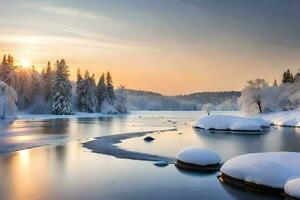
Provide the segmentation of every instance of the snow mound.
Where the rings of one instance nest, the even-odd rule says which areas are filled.
[[[238,156],[227,161],[221,168],[222,173],[233,178],[256,184],[278,189],[283,189],[286,182],[295,177],[300,177],[300,153],[292,152],[269,152],[267,153],[255,153]]]
[[[263,119],[259,118],[247,118],[234,116],[222,115],[208,115],[199,119],[198,119],[194,125],[195,128],[198,128],[210,130],[215,130],[236,131],[254,131],[252,132],[259,131],[263,131],[263,127],[269,127],[270,123],[267,121]]]
[[[299,198],[300,198],[300,178],[295,178],[297,179],[293,179],[289,181],[288,181],[284,187],[284,190],[286,194],[292,197]]]
[[[216,165],[220,163],[221,161],[221,160],[220,156],[216,153],[210,150],[202,148],[194,147],[190,147],[182,150],[178,153],[176,157],[179,161],[190,164],[205,166],[210,165]]]

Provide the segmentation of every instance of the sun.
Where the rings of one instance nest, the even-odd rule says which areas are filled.
[[[25,68],[29,68],[31,65],[31,63],[29,59],[22,59],[20,62],[21,66]]]

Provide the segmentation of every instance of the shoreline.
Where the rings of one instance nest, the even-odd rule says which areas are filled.
[[[113,156],[116,158],[147,161],[165,161],[169,163],[169,164],[174,163],[175,163],[176,159],[175,158],[157,155],[126,150],[126,149],[119,148],[116,144],[120,143],[124,140],[132,138],[141,137],[149,134],[153,134],[158,132],[173,131],[177,131],[177,128],[171,128],[173,129],[161,130],[147,131],[143,132],[131,133],[122,134],[107,136],[97,137],[93,140],[86,142],[82,143],[82,147],[89,149],[91,152],[101,154]]]

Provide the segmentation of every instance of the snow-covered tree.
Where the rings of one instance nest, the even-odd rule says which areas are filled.
[[[104,73],[103,72],[98,82],[97,87],[97,91],[96,91],[97,93],[98,107],[101,108],[102,103],[104,100],[106,96],[106,92],[105,77]]]
[[[125,91],[125,87],[123,86],[121,86],[116,93],[116,99],[115,106],[118,112],[121,113],[128,113],[127,96]]]
[[[69,79],[69,71],[68,67],[63,59],[62,60],[56,62],[56,68],[53,86],[53,91],[52,108],[52,112],[53,114],[64,115],[72,114],[72,87],[71,83]]]
[[[30,100],[32,105],[34,102],[36,97],[38,96],[42,96],[42,92],[41,77],[40,75],[36,70],[34,66],[32,66],[31,76],[30,83]]]
[[[4,119],[11,118],[11,119],[16,117],[17,107],[16,108],[17,95],[14,89],[5,83],[1,81],[0,82],[0,119]]]
[[[261,79],[257,79],[253,81],[249,81],[247,86],[243,89],[241,97],[239,98],[239,102],[243,111],[250,113],[278,111],[281,110],[285,111],[286,110],[290,110],[295,109],[300,107],[300,75],[293,77],[292,73],[288,70],[284,73],[282,82],[280,85],[274,84],[271,86],[268,85],[265,80]]]
[[[30,103],[30,88],[29,77],[29,73],[27,69],[21,68],[19,70],[18,68],[17,80],[16,91],[18,95],[17,105],[19,110],[25,110],[29,107]]]
[[[76,86],[77,102],[77,106],[79,111],[82,111],[84,106],[83,106],[82,102],[84,102],[84,97],[85,89],[83,83],[83,79],[79,68],[77,71],[77,81]]]
[[[202,110],[208,114],[208,116],[213,109],[214,109],[214,105],[210,103],[205,103],[207,104],[202,105]]]
[[[101,112],[107,114],[117,114],[118,112],[115,106],[108,102],[107,99],[104,99],[101,105]]]
[[[113,103],[116,97],[115,96],[113,83],[112,78],[110,72],[107,72],[106,79],[106,94],[107,94],[106,98],[109,104],[113,105]]]
[[[214,109],[218,111],[233,111],[238,110],[237,104],[237,100],[235,99],[229,98],[219,104],[216,105]]]
[[[78,78],[77,82],[78,82],[77,88],[78,104],[79,110],[83,112],[92,112],[90,113],[96,112],[98,104],[96,93],[96,87],[95,82],[94,75],[90,76],[88,71],[86,71],[85,74],[84,79],[82,79],[80,73],[78,74]]]
[[[292,83],[294,79],[293,75],[290,71],[290,69],[287,70],[287,71],[283,73],[282,82],[283,83]]]
[[[3,58],[2,65],[0,67],[0,81],[2,81],[9,85],[10,86],[15,88],[16,84],[16,74],[14,68],[14,60],[12,56],[10,54],[6,60],[6,55],[5,54]]]
[[[240,98],[239,99],[239,103],[242,109],[243,110],[249,113],[250,112],[257,112],[261,113],[264,111],[263,104],[264,98],[263,93],[263,89],[267,87],[268,87],[268,85],[264,79],[254,79],[256,80],[251,80],[247,82],[247,86],[242,90],[242,94]]]
[[[42,73],[42,87],[44,99],[45,102],[49,102],[51,100],[52,92],[53,76],[51,65],[49,60],[48,62],[47,65],[47,67],[44,73]]]

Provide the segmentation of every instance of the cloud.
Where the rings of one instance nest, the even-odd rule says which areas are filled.
[[[48,5],[49,6],[44,6],[40,7],[41,10],[49,12],[56,14],[70,16],[85,18],[90,19],[102,19],[108,21],[113,21],[112,19],[104,16],[98,15],[94,13],[83,10],[78,9],[69,7]]]

